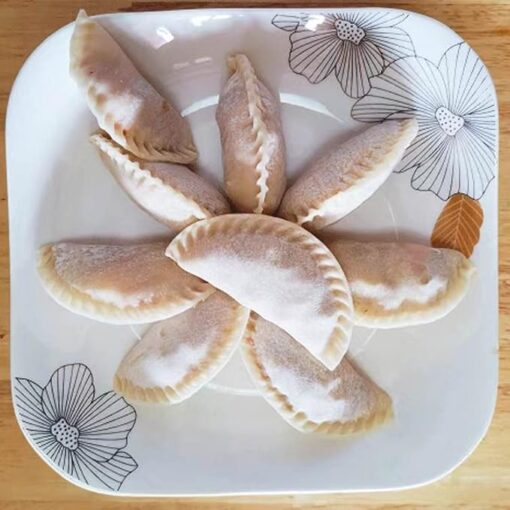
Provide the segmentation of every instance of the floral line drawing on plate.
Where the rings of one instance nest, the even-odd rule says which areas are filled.
[[[123,451],[127,444],[127,439],[136,421],[136,410],[121,397],[111,390],[95,398],[94,379],[89,368],[81,363],[62,365],[53,373],[46,386],[42,387],[31,379],[16,377],[14,384],[14,395],[20,420],[25,431],[32,440],[33,444],[42,455],[61,470],[81,482],[92,486],[99,485],[115,491],[119,490],[124,481],[139,465],[127,452]]]
[[[407,150],[396,172],[400,173],[412,171],[411,185],[415,190],[432,192],[444,201],[456,194],[461,193],[475,200],[480,199],[495,176],[494,172],[496,153],[496,107],[492,84],[484,64],[464,41],[450,47],[443,55],[437,65],[422,57],[406,57],[393,62],[378,76],[371,79],[371,91],[353,105],[351,114],[353,119],[364,122],[381,122],[387,119],[417,118],[419,126],[418,135]]]
[[[339,83],[345,94],[353,98],[360,98],[370,91],[370,78],[380,74],[387,65],[400,58],[416,54],[410,36],[399,26],[409,15],[398,12],[370,12],[345,10],[333,13],[292,15],[275,15],[272,21],[273,26],[290,33],[289,40],[291,46],[288,59],[289,66],[293,72],[305,76],[312,85],[321,82],[334,72]]]

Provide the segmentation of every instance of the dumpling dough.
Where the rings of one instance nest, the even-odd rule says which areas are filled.
[[[151,162],[143,161],[130,154],[106,136],[102,134],[96,134],[91,137],[91,141],[97,148],[101,157],[115,179],[135,203],[157,220],[171,228],[174,232],[178,232],[195,221],[230,212],[230,208],[228,202],[218,190],[204,179],[184,166],[165,162]]]
[[[284,220],[263,215],[236,214],[221,216],[195,223],[176,236],[165,252],[185,270],[205,280],[243,305],[283,328],[326,366],[331,369],[337,366],[347,350],[350,341],[352,326],[352,303],[349,289],[343,272],[335,258],[324,245],[306,230]]]
[[[197,153],[193,143],[191,131],[187,123],[167,100],[161,96],[147,80],[140,74],[131,61],[115,41],[100,24],[92,20],[81,9],[76,20],[70,47],[70,75],[86,93],[89,107],[102,128],[120,145],[142,159],[154,161],[167,161],[181,163],[190,163],[196,159]]]
[[[300,345],[281,329],[252,312],[242,343],[242,354],[249,373],[267,401],[290,425],[303,432],[319,432],[343,434],[364,431],[383,423],[393,416],[391,398],[358,369],[346,356],[332,372],[319,363]]]
[[[164,255],[166,243],[158,243],[126,245],[62,243],[45,245],[39,249],[38,269],[44,288],[58,303],[72,312],[104,322],[119,324],[144,323],[165,319],[182,312],[208,297],[214,290],[211,286],[184,271]]]
[[[240,212],[273,214],[277,210],[286,187],[285,162],[285,150],[277,100],[261,81],[257,77],[251,63],[245,55],[239,54],[228,58],[228,66],[232,73],[220,97],[216,117],[220,131],[223,155],[224,175],[224,188],[235,209]]]
[[[114,384],[116,391],[134,400],[165,403],[178,403],[190,397],[209,381],[224,367],[237,346],[245,328],[249,311],[221,292],[216,292],[208,298],[194,307],[179,315],[153,325],[138,343],[130,350],[121,363],[115,376]]]
[[[372,242],[364,243],[339,239],[325,242],[341,264],[350,286],[353,298],[355,319],[356,324],[369,327],[388,328],[420,324],[434,321],[444,316],[457,306],[467,292],[475,269],[472,263],[461,253],[450,249],[441,249],[415,244],[387,242]]]
[[[285,193],[279,212],[280,216],[312,230],[320,229],[341,219],[355,209],[371,196],[386,180],[402,157],[405,150],[416,136],[418,127],[415,119],[406,120],[390,120],[374,126],[342,144],[335,149],[316,160],[300,178]]]

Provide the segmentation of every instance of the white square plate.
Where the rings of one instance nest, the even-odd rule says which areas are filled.
[[[37,247],[46,242],[68,239],[136,238],[165,233],[165,229],[131,203],[103,167],[88,138],[97,125],[68,73],[68,55],[72,24],[60,29],[38,47],[21,69],[10,97],[7,120],[7,161],[9,192],[11,283],[11,362],[16,414],[28,441],[47,463],[68,480],[91,490],[132,495],[192,495],[246,493],[382,490],[408,487],[432,481],[452,470],[475,448],[489,425],[495,402],[498,369],[497,344],[497,107],[493,84],[478,56],[453,31],[432,19],[413,13],[387,9],[246,10],[205,10],[107,15],[99,18],[150,81],[173,100],[190,121],[200,153],[199,171],[219,184],[222,172],[218,131],[214,119],[215,105],[226,76],[225,56],[235,51],[247,52],[263,80],[280,95],[291,179],[332,138],[351,134],[383,118],[416,115],[421,130],[406,159],[408,171],[393,175],[371,199],[340,223],[337,229],[362,238],[417,239],[428,243],[438,215],[451,195],[461,192],[478,201],[485,215],[480,238],[472,258],[479,272],[470,294],[448,317],[429,325],[385,331],[356,330],[351,354],[394,399],[396,420],[366,435],[342,439],[301,434],[289,427],[261,398],[251,397],[250,383],[236,357],[212,384],[184,403],[173,407],[131,406],[109,393],[117,364],[136,339],[133,329],[99,323],[67,312],[48,297],[39,283],[35,265]],[[86,412],[90,419],[87,431],[82,424],[68,433],[83,438],[89,432],[89,449],[57,447],[55,421],[71,412]],[[70,401],[83,403],[87,410],[74,409]]]

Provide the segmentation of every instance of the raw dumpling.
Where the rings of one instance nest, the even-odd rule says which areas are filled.
[[[352,302],[347,282],[340,266],[328,249],[310,233],[298,226],[281,219],[262,215],[237,214],[222,216],[198,222],[188,227],[171,241],[166,253],[185,270],[202,278],[240,303],[283,328],[330,369],[336,367],[346,352],[350,341],[352,326]]]
[[[160,242],[140,245],[122,245],[61,243],[46,245],[40,248],[39,253],[38,269],[45,289],[59,304],[73,312],[104,322],[119,324],[144,323],[165,319],[182,312],[204,299],[215,291],[212,287],[194,276],[186,273],[164,255],[166,243]]]
[[[130,154],[106,136],[100,134],[96,134],[91,137],[91,141],[98,149],[101,157],[116,180],[133,201],[157,220],[165,224],[177,232],[195,221],[230,212],[230,208],[228,203],[221,193],[204,179],[184,166],[165,162],[151,162],[143,161]]]
[[[147,80],[140,74],[131,61],[115,41],[100,24],[90,19],[82,9],[76,20],[70,48],[70,73],[78,85],[86,92],[88,104],[99,124],[116,142],[140,158],[153,161],[167,161],[181,163],[193,162],[197,156],[190,129],[187,123],[167,100],[161,96]]]
[[[250,312],[221,292],[216,292],[210,297],[184,313],[153,325],[138,343],[130,350],[121,363],[117,371],[114,384],[116,391],[134,400],[167,403],[181,402],[196,392],[219,372],[230,358],[242,335]]]
[[[290,425],[303,432],[318,431],[328,433],[346,434],[367,430],[386,421],[393,416],[391,398],[367,377],[346,356],[334,370],[330,371],[317,362],[306,350],[281,329],[252,312],[246,330],[242,343],[242,354],[249,373],[267,401]]]
[[[470,282],[475,270],[471,262],[459,252],[448,249],[439,249],[415,244],[384,242],[373,242],[365,243],[342,240],[334,240],[326,243],[341,264],[350,286],[353,298],[356,323],[363,326],[382,328],[405,326],[431,322],[444,316],[457,306],[468,291]]]
[[[341,219],[368,199],[386,180],[403,155],[405,150],[417,134],[417,122],[413,119],[406,120],[390,120],[370,128],[339,146],[316,161],[285,193],[279,212],[280,216],[312,230],[320,229]]]
[[[220,131],[223,154],[224,176],[224,188],[236,210],[241,212],[273,214],[277,210],[286,187],[285,164],[285,150],[279,114],[279,107],[275,97],[257,77],[251,64],[245,55],[238,54],[228,59],[228,65],[232,73],[220,97],[216,117]]]

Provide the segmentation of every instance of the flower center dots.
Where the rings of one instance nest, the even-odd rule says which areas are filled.
[[[79,432],[77,428],[68,424],[64,418],[60,418],[58,421],[51,426],[51,432],[57,441],[66,448],[75,451],[78,447],[78,442]]]
[[[436,110],[435,115],[440,127],[446,134],[450,136],[454,136],[464,125],[465,119],[452,113],[447,107],[441,106]]]
[[[339,19],[335,21],[335,27],[337,34],[338,38],[344,41],[348,41],[358,46],[362,40],[365,36],[365,31],[360,27],[355,24],[345,20]]]

